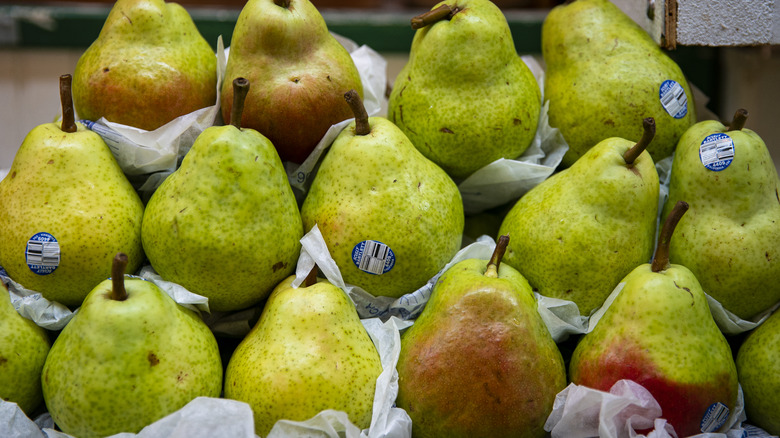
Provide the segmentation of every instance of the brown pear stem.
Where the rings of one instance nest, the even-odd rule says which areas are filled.
[[[234,90],[230,119],[230,124],[239,129],[241,128],[241,121],[244,108],[245,100],[249,90],[250,84],[248,80],[242,77],[239,77],[233,80],[233,92]]]
[[[285,8],[289,8],[290,4],[290,0],[274,0],[274,3],[278,6]]]
[[[75,121],[75,117],[72,96],[72,75],[68,74],[60,76],[59,86],[62,111],[62,115],[61,130],[65,132],[72,133],[77,131],[77,127]]]
[[[494,278],[498,276],[498,271],[499,267],[508,245],[509,241],[509,235],[502,235],[498,239],[496,246],[492,255],[488,263],[486,270],[485,275]]]
[[[748,112],[746,109],[740,108],[736,112],[731,123],[728,128],[728,131],[737,131],[742,130],[745,124],[748,117]]]
[[[352,111],[355,117],[355,121],[356,125],[355,132],[356,135],[366,135],[371,132],[371,128],[369,124],[369,117],[366,111],[363,103],[358,93],[353,89],[344,94],[344,96]]]
[[[667,217],[660,231],[655,255],[653,259],[651,268],[653,272],[659,272],[666,269],[670,266],[669,254],[671,238],[679,221],[689,208],[689,205],[683,201],[678,201]]]
[[[445,19],[451,19],[453,15],[460,11],[459,8],[450,6],[446,4],[439,6],[439,7],[416,16],[411,19],[411,27],[416,30]]]
[[[631,148],[624,153],[623,157],[627,165],[632,165],[639,156],[649,145],[654,137],[656,131],[655,118],[649,117],[644,119],[643,120],[643,134],[640,140]]]
[[[317,283],[318,267],[316,264],[314,266],[307,275],[301,285],[303,287],[308,287],[313,285]]]
[[[124,276],[127,264],[128,264],[128,258],[126,254],[122,253],[118,253],[113,259],[112,270],[112,286],[111,299],[117,301],[124,301],[128,296],[124,284]]]

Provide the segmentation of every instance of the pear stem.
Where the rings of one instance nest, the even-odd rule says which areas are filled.
[[[301,285],[303,287],[308,287],[313,285],[317,283],[318,267],[316,264],[314,266],[307,275]]]
[[[355,130],[355,135],[366,135],[370,133],[371,129],[369,122],[369,118],[362,101],[356,90],[353,89],[344,94],[344,96],[352,111],[355,117],[355,121],[356,125]]]
[[[117,301],[124,301],[128,296],[124,284],[124,275],[126,267],[128,263],[128,258],[126,254],[122,253],[118,253],[113,260],[111,278],[112,276],[112,286],[111,299]]]
[[[287,9],[290,5],[290,0],[274,0],[274,2],[276,5]]]
[[[416,30],[445,19],[450,19],[461,9],[454,7],[445,4],[416,16],[411,19],[411,27]]]
[[[737,131],[742,130],[745,124],[748,117],[748,112],[746,109],[740,108],[736,112],[731,123],[728,128],[728,131]]]
[[[654,137],[656,131],[655,118],[649,117],[644,119],[643,120],[643,134],[640,140],[631,148],[624,153],[623,157],[627,165],[633,165],[634,162],[649,145]]]
[[[230,123],[234,126],[239,129],[241,128],[241,121],[244,108],[245,100],[249,90],[250,84],[248,80],[242,77],[239,77],[233,80],[233,90],[234,92],[230,118]]]
[[[488,263],[485,274],[486,276],[496,278],[498,277],[498,269],[507,248],[509,241],[509,235],[503,235],[498,238],[497,243],[493,253]]]
[[[77,131],[77,127],[75,121],[75,117],[72,96],[72,75],[68,74],[60,76],[59,86],[62,111],[62,115],[61,130],[65,132],[72,133]]]
[[[666,269],[670,266],[669,254],[671,238],[679,221],[689,208],[689,204],[683,201],[678,201],[666,219],[659,234],[658,243],[655,255],[652,262],[651,268],[653,272],[659,272]]]

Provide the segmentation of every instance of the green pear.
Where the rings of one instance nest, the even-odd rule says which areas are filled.
[[[534,75],[518,55],[505,17],[500,9],[489,0],[452,0],[439,3],[430,11],[412,20],[413,27],[417,28],[409,54],[409,60],[397,76],[388,102],[388,118],[400,128],[420,151],[454,178],[463,179],[478,169],[500,158],[516,159],[528,148],[535,135],[541,107],[541,93]]]
[[[345,282],[358,286],[376,296],[399,297],[420,288],[443,268],[461,247],[464,220],[463,203],[456,185],[444,171],[421,154],[397,126],[383,117],[368,117],[358,95],[353,90],[345,96],[353,107],[356,120],[343,129],[324,157],[301,209],[304,227],[310,229],[317,224]]]
[[[50,341],[47,332],[32,321],[20,315],[12,305],[7,287],[0,283],[0,346],[0,399],[16,403],[30,418],[34,411],[42,403],[41,375],[45,360],[50,349]]]
[[[244,78],[237,78],[233,84],[238,90],[230,125],[210,127],[200,134],[176,171],[164,180],[149,200],[143,219],[142,232],[143,245],[151,265],[165,280],[177,283],[194,293],[208,297],[210,310],[227,311],[247,308],[265,299],[276,284],[294,271],[300,250],[303,231],[299,209],[280,159],[271,142],[263,135],[252,129],[240,127],[241,111],[249,84]]]
[[[780,435],[780,415],[778,415],[778,406],[780,406],[780,356],[780,312],[776,312],[750,333],[739,348],[736,360],[736,364],[740,383],[744,394],[745,408],[749,423],[761,427],[771,434]]]
[[[106,436],[122,432],[136,433],[146,426],[178,410],[196,397],[220,397],[223,370],[216,340],[208,327],[196,313],[179,305],[163,291],[149,281],[124,275],[126,256],[120,253],[114,259],[111,279],[105,280],[92,290],[79,310],[54,341],[43,368],[42,385],[44,400],[54,422],[64,432],[82,438]]]
[[[542,55],[546,66],[544,89],[545,99],[549,100],[549,125],[560,130],[570,148],[562,159],[563,166],[569,167],[592,146],[609,137],[619,137],[636,141],[642,136],[642,130],[632,122],[645,117],[653,117],[657,125],[656,138],[647,150],[656,162],[672,154],[679,138],[696,120],[691,89],[679,66],[670,58],[646,32],[609,0],[574,0],[552,8],[542,24]]]
[[[780,301],[780,208],[780,182],[774,163],[764,142],[756,132],[743,128],[747,115],[746,111],[740,109],[729,128],[714,120],[700,122],[689,129],[680,140],[674,156],[669,185],[669,194],[663,210],[667,214],[677,200],[686,200],[691,206],[690,212],[681,220],[672,243],[670,257],[673,262],[686,266],[696,275],[705,291],[727,309],[743,319],[751,319]]]
[[[110,11],[99,35],[80,57],[75,67],[73,92],[76,111],[82,119],[96,120],[103,117],[110,121],[147,130],[154,130],[178,117],[215,104],[217,97],[216,57],[209,43],[202,37],[189,14],[180,4],[158,0],[117,0]]]
[[[269,298],[257,323],[238,346],[230,358],[225,375],[225,397],[245,402],[251,406],[254,414],[256,433],[264,437],[279,419],[304,421],[327,409],[344,411],[352,423],[362,429],[370,426],[376,381],[382,370],[379,353],[361,322],[354,304],[342,290],[324,279],[317,279],[316,265],[303,283],[297,287],[291,286],[296,276],[290,276],[276,287]]]
[[[694,274],[684,266],[669,263],[669,242],[675,226],[689,206],[681,201],[669,215],[659,235],[657,252],[652,262],[639,265],[622,280],[624,286],[592,331],[581,339],[574,350],[569,366],[569,378],[576,384],[607,391],[619,380],[628,379],[640,384],[651,393],[661,407],[662,415],[674,428],[678,436],[684,437],[718,430],[735,407],[738,394],[737,373],[730,346],[712,318],[706,297]]]
[[[581,314],[587,316],[601,305],[621,279],[638,265],[651,259],[653,253],[659,198],[659,178],[652,159],[646,149],[653,139],[654,125],[652,117],[643,121],[644,135],[637,144],[619,137],[608,138],[595,145],[573,165],[553,175],[526,193],[507,214],[499,230],[499,234],[510,234],[512,238],[504,261],[519,271],[541,295],[572,301],[577,304]]]
[[[248,0],[239,14],[232,37],[225,75],[228,80],[239,76],[246,78],[255,85],[248,95],[242,121],[244,127],[255,129],[270,139],[283,161],[302,163],[332,125],[350,118],[352,113],[341,97],[345,90],[356,89],[362,98],[363,89],[358,71],[349,53],[329,32],[322,16],[310,0]],[[227,80],[222,87],[221,102],[224,117],[231,113],[232,91]]]
[[[99,135],[74,122],[70,75],[63,75],[60,80],[63,113],[62,124],[48,123],[40,125],[29,132],[16,154],[8,175],[0,184],[0,264],[14,280],[27,288],[41,293],[43,297],[72,307],[79,306],[89,291],[110,275],[111,260],[117,252],[125,252],[130,260],[128,270],[135,273],[144,259],[141,238],[141,225],[144,207],[140,198],[126,178],[109,148]]]
[[[429,300],[414,324],[402,335],[400,356],[397,367],[399,378],[397,406],[406,410],[412,420],[412,435],[417,438],[438,437],[545,437],[544,425],[557,395],[567,385],[566,372],[561,354],[537,310],[537,303],[530,285],[517,270],[500,262],[510,237],[501,235],[490,261],[467,259],[459,262],[446,271],[435,285]]]

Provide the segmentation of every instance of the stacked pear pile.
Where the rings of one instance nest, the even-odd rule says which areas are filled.
[[[749,422],[779,434],[780,318],[767,315],[780,300],[780,181],[764,141],[746,126],[747,112],[741,109],[729,124],[696,120],[692,91],[680,68],[632,21],[607,0],[574,0],[552,9],[541,30],[546,79],[542,88],[517,53],[503,12],[488,0],[446,0],[411,20],[415,33],[407,63],[389,95],[388,117],[369,117],[363,104],[364,88],[354,62],[309,0],[249,0],[238,17],[223,82],[218,84],[214,55],[183,7],[160,0],[117,0],[98,38],[83,54],[73,74],[61,77],[62,122],[39,125],[26,136],[0,189],[0,265],[13,281],[77,312],[62,330],[46,331],[20,315],[0,288],[0,398],[16,403],[30,417],[47,410],[61,431],[81,438],[138,431],[200,397],[233,399],[251,406],[257,435],[268,436],[279,420],[305,421],[325,410],[342,411],[360,430],[373,427],[379,379],[386,359],[362,323],[353,298],[317,268],[296,273],[304,234],[317,228],[344,282],[389,302],[426,294],[427,303],[399,338],[396,403],[412,421],[400,435],[420,437],[543,437],[557,395],[570,383],[606,391],[619,380],[630,379],[649,389],[679,437],[718,430],[737,407],[740,384]],[[549,104],[549,124],[560,130],[569,147],[557,172],[502,208],[491,257],[460,259],[466,216],[457,182],[497,159],[518,159],[532,144],[544,110],[542,96]],[[103,139],[75,120],[75,113],[150,131],[214,104],[223,118],[194,139],[181,163],[144,204]],[[142,267],[207,300],[210,312],[231,315],[256,308],[258,317],[238,340],[217,336],[202,315],[178,304],[155,283],[136,276]],[[540,296],[571,301],[582,319],[604,311],[590,331],[556,340],[538,309]],[[305,199],[295,198],[284,165],[304,163],[332,124],[345,125],[319,161]],[[750,334],[724,336],[710,310],[715,300],[737,318],[761,322]],[[672,161],[668,198],[662,198],[657,162]]]

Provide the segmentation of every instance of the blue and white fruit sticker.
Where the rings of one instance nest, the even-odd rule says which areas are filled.
[[[665,80],[661,85],[659,89],[659,98],[662,105],[669,115],[677,119],[683,118],[688,113],[687,104],[688,100],[684,89],[679,83],[673,80]]]
[[[718,402],[709,406],[702,419],[700,426],[700,430],[704,433],[714,432],[722,427],[728,419],[730,412],[729,408],[722,403]]]
[[[45,232],[39,232],[34,235],[28,240],[26,248],[26,262],[30,270],[39,275],[47,275],[56,270],[60,263],[60,249],[59,244],[55,238],[50,234]]]
[[[727,134],[721,133],[715,133],[704,138],[699,148],[699,154],[702,164],[708,169],[714,171],[721,171],[728,167],[732,162],[734,157],[734,147],[733,140]]]
[[[392,250],[386,245],[380,242],[372,240],[366,240],[359,243],[353,247],[352,256],[353,261],[358,268],[363,271],[371,274],[380,275],[389,271],[394,267],[395,261],[395,256]]]

